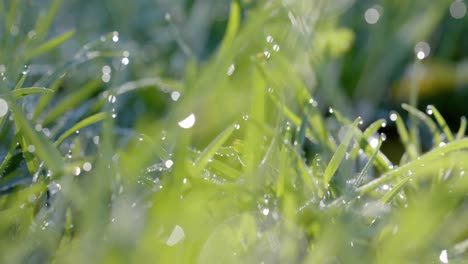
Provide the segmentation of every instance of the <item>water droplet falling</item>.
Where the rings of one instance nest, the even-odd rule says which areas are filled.
[[[192,112],[191,114],[182,120],[178,122],[178,124],[181,128],[188,129],[193,127],[196,121],[196,118],[194,114]]]

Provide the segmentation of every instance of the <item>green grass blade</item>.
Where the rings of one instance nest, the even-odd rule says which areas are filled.
[[[14,97],[18,99],[29,95],[37,94],[41,94],[45,95],[49,93],[53,93],[55,91],[53,90],[42,87],[24,87],[26,88],[16,89],[11,92]]]
[[[20,135],[16,134],[11,144],[10,145],[9,149],[3,160],[2,164],[0,166],[0,179],[3,176],[6,169],[9,164],[10,160],[13,156],[14,150],[16,149],[18,140],[19,140],[19,136]]]
[[[362,134],[363,139],[369,142],[369,140],[374,134],[378,132],[379,129],[383,127],[386,122],[384,119],[380,119],[370,124],[367,128]],[[350,156],[353,157],[357,157],[358,154],[360,149],[361,149],[359,144],[357,144],[353,149],[351,152]]]
[[[368,172],[374,162],[375,158],[376,158],[379,151],[381,147],[383,140],[382,135],[379,139],[378,144],[376,147],[374,152],[370,159],[369,159],[364,167],[356,179],[354,186],[358,186],[361,184],[362,180],[364,177]]]
[[[223,54],[228,51],[234,40],[236,36],[240,26],[241,20],[241,10],[240,5],[238,0],[232,0],[230,7],[230,12],[228,21],[226,29],[220,48],[220,54]]]
[[[435,146],[439,146],[441,142],[441,137],[437,127],[433,120],[428,116],[426,114],[419,110],[414,107],[407,104],[402,104],[402,108],[409,112],[412,115],[416,117],[426,124],[432,133]]]
[[[354,134],[354,130],[358,125],[361,120],[361,118],[357,118],[349,128],[340,144],[337,148],[329,163],[324,172],[323,176],[325,185],[328,186],[328,185],[344,158],[347,150],[351,142],[351,140]]]
[[[409,178],[404,178],[391,188],[391,190],[386,193],[381,199],[382,202],[385,203],[389,203],[401,190],[404,186],[409,180]]]
[[[93,115],[82,120],[69,129],[65,132],[58,138],[54,144],[57,147],[68,137],[76,132],[76,131],[88,126],[89,126],[102,120],[107,116],[107,113],[98,113],[94,115]]]
[[[444,118],[442,116],[438,110],[434,105],[429,105],[427,108],[428,113],[432,113],[434,116],[440,127],[446,136],[448,141],[449,142],[450,142],[454,141],[454,137]]]
[[[40,159],[43,160],[47,167],[54,171],[54,173],[59,174],[63,171],[64,167],[64,162],[60,153],[45,136],[41,133],[36,132],[36,131],[31,124],[25,117],[20,109],[16,105],[11,99],[10,104],[14,115],[14,119],[17,126],[17,130],[21,130],[27,142],[34,146],[35,152]]]
[[[73,36],[75,32],[74,30],[73,30],[65,32],[57,37],[50,40],[36,48],[31,50],[31,51],[26,52],[25,57],[26,60],[29,60],[33,58],[41,55],[53,49],[62,44]]]
[[[52,83],[49,89],[54,92],[46,93],[45,95],[40,97],[40,98],[36,104],[33,115],[33,120],[36,120],[37,118],[44,110],[50,102],[54,96],[55,92],[59,89],[63,82],[65,78],[63,77],[56,80],[56,81]]]
[[[37,21],[35,26],[36,38],[39,41],[43,40],[49,30],[50,27],[62,3],[62,0],[53,0],[48,9],[46,13],[40,15]]]
[[[465,117],[463,115],[461,118],[461,122],[460,127],[457,133],[456,139],[458,140],[462,139],[465,135],[467,125],[467,121]]]
[[[400,140],[409,156],[412,160],[416,159],[419,155],[419,151],[417,150],[416,145],[412,144],[409,133],[400,115],[396,112],[391,112],[391,117],[395,122],[398,133],[400,137]]]
[[[193,176],[197,177],[203,170],[209,162],[209,161],[215,154],[218,149],[223,146],[223,144],[227,141],[234,131],[235,129],[234,125],[231,125],[227,128],[216,137],[203,151],[195,162],[193,166],[193,172],[194,170]]]
[[[43,127],[48,125],[62,115],[80,104],[90,96],[97,92],[100,88],[101,81],[97,80],[94,80],[89,82],[83,87],[75,91],[68,95],[64,98],[53,108],[48,113],[45,117],[43,123]]]

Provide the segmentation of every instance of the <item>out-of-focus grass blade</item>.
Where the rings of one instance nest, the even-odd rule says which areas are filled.
[[[467,121],[465,117],[463,115],[461,118],[461,122],[460,127],[457,133],[456,139],[458,140],[462,139],[465,135],[467,125]]]
[[[107,116],[107,113],[100,113],[93,115],[82,120],[69,129],[60,136],[54,144],[56,147],[60,145],[66,138],[76,132],[76,131],[88,126],[89,126],[102,120]]]
[[[230,181],[234,181],[240,177],[242,173],[239,171],[233,168],[227,164],[221,161],[214,159],[209,163],[209,167],[219,172],[219,177],[223,178]]]
[[[13,156],[13,153],[17,146],[17,143],[19,138],[18,134],[16,134],[9,148],[8,152],[4,158],[2,163],[0,166],[0,179],[1,179],[6,169],[9,164],[10,160]]]
[[[454,141],[454,137],[452,133],[445,120],[438,110],[434,105],[429,105],[428,107],[428,111],[432,112],[441,129],[442,129],[447,138],[448,142]]]
[[[327,186],[328,185],[338,168],[342,161],[351,142],[351,140],[354,134],[354,130],[358,125],[361,119],[362,118],[357,118],[349,128],[340,144],[337,148],[328,165],[324,172],[324,182]]]
[[[400,115],[396,112],[391,112],[391,115],[395,117],[394,118],[397,130],[400,137],[400,140],[402,143],[411,160],[413,160],[417,158],[419,154],[418,155],[419,152],[416,147],[410,140],[410,136],[408,131]]]
[[[61,5],[62,1],[63,0],[53,0],[48,9],[47,12],[41,14],[38,19],[35,26],[36,38],[39,41],[43,40],[49,29]]]
[[[55,48],[63,43],[73,36],[75,32],[73,29],[72,31],[68,31],[59,36],[55,38],[50,40],[36,48],[26,52],[25,57],[26,60],[29,60],[33,58],[41,55]]]
[[[60,153],[45,136],[41,133],[37,133],[28,120],[24,116],[21,110],[17,107],[15,103],[11,100],[10,104],[13,111],[15,121],[17,126],[17,130],[21,130],[28,143],[33,144],[35,152],[40,159],[43,160],[47,167],[54,171],[54,173],[60,174],[64,168],[64,162]]]
[[[29,95],[38,94],[45,94],[52,93],[55,91],[53,90],[42,87],[25,87],[27,88],[16,89],[11,92],[14,97],[18,99]]]
[[[35,174],[38,170],[40,165],[39,161],[36,157],[30,150],[30,144],[26,138],[21,134],[21,130],[19,130],[19,140],[20,144],[23,154],[24,159],[31,175]],[[36,145],[31,145],[34,146],[34,152],[36,147]]]
[[[54,95],[54,94],[59,88],[62,84],[65,78],[63,77],[58,79],[53,83],[52,83],[49,89],[53,91],[53,92],[45,94],[44,96],[40,97],[40,98],[36,104],[33,115],[33,120],[37,119],[37,118],[43,111],[50,102]]]
[[[409,112],[411,114],[419,119],[426,124],[431,131],[433,136],[435,146],[439,146],[441,142],[441,139],[440,134],[436,125],[432,119],[424,113],[414,107],[407,104],[402,104],[402,108]]]
[[[223,54],[229,50],[229,48],[232,44],[236,36],[240,26],[241,18],[241,10],[240,5],[238,0],[234,0],[231,2],[230,9],[230,13],[225,33],[222,42],[221,41],[220,53]]]
[[[83,87],[75,91],[68,95],[64,98],[52,109],[50,111],[45,117],[43,122],[43,126],[46,126],[68,111],[72,110],[75,107],[81,103],[100,89],[100,81],[95,80],[89,82]]]
[[[203,151],[195,162],[193,170],[194,171],[193,176],[197,177],[203,170],[209,162],[209,160],[213,157],[216,152],[229,138],[235,129],[234,125],[231,125],[227,128],[216,137]]]
[[[377,134],[378,130],[387,122],[383,119],[379,119],[371,124],[367,128],[363,133],[362,135],[363,139],[369,142],[370,137],[372,137],[376,132]],[[353,149],[351,152],[350,156],[352,157],[356,157],[358,155],[360,148],[359,144],[357,144]]]
[[[400,192],[404,185],[408,182],[410,178],[404,178],[391,188],[391,190],[386,193],[381,199],[381,200],[383,203],[387,203],[391,201],[395,196],[396,195]]]

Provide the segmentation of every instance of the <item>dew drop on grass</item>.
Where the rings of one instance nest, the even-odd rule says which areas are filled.
[[[273,45],[273,51],[278,52],[279,52],[280,48],[281,47],[277,44]]]
[[[395,111],[391,111],[390,114],[390,120],[394,122],[398,119],[396,118],[398,117],[396,112]]]
[[[267,208],[265,208],[262,210],[262,214],[265,216],[268,216],[270,212],[271,211]]]
[[[269,34],[266,38],[266,40],[268,43],[272,43],[274,40],[274,38],[270,35]]]
[[[234,123],[234,128],[237,130],[241,129],[240,128],[240,124],[236,123],[235,125]]]
[[[113,95],[109,95],[108,98],[108,102],[114,104],[115,103],[117,98],[115,98],[117,97]]]
[[[176,225],[170,235],[165,244],[171,247],[176,245],[182,241],[185,237],[185,234],[183,228],[178,225]]]
[[[130,61],[129,58],[125,57],[123,58],[122,58],[121,62],[124,66],[128,65]]]
[[[118,42],[119,40],[119,33],[116,31],[113,32],[112,41],[114,42]]]
[[[244,121],[247,121],[249,119],[249,115],[245,114],[244,114],[242,118],[243,118]]]
[[[171,94],[171,99],[174,101],[178,101],[181,95],[180,92],[176,91],[173,91]]]
[[[417,58],[420,60],[424,59],[429,56],[431,50],[429,44],[425,42],[420,42],[415,45],[414,50],[415,53]]]
[[[366,22],[366,23],[371,24],[376,24],[379,20],[381,15],[377,7],[373,7],[368,9],[367,9],[364,14],[364,18]]]
[[[331,107],[329,107],[328,111],[331,115],[332,114],[334,113],[334,109]]]
[[[95,145],[99,145],[100,139],[100,137],[98,136],[94,136],[92,140]]]
[[[35,146],[33,145],[29,145],[27,148],[28,152],[33,153],[35,152]]]
[[[439,256],[439,260],[443,263],[449,263],[448,258],[447,250],[442,250]]]
[[[455,19],[459,19],[463,18],[466,14],[467,10],[467,8],[464,2],[459,0],[455,0],[457,1],[452,1],[454,2],[450,5],[449,12],[450,10],[450,15]]]
[[[263,53],[264,57],[268,59],[271,57],[271,53],[269,51],[265,50]]]
[[[39,123],[35,125],[35,130],[38,132],[42,131],[43,127],[42,128],[42,124]]]
[[[426,112],[428,115],[432,115],[433,113],[433,106],[432,105],[428,105],[426,108]]]
[[[383,121],[381,125],[382,128],[385,128],[387,126],[387,122],[385,121]]]
[[[228,76],[232,76],[235,71],[235,69],[236,69],[234,64],[232,64],[228,67],[227,74]]]
[[[61,185],[54,181],[52,182],[47,186],[50,194],[53,195],[57,193],[62,190],[62,189]]]
[[[386,141],[387,137],[385,133],[381,133],[380,136],[380,138],[382,141]]]
[[[4,117],[8,112],[9,108],[7,103],[4,99],[0,98],[0,117]]]
[[[29,71],[29,66],[28,65],[24,65],[23,68],[22,74],[25,75],[27,75]]]
[[[181,128],[188,129],[192,128],[194,125],[196,121],[196,118],[194,114],[192,112],[191,114],[182,120],[178,122],[178,124]]]
[[[81,168],[80,167],[76,167],[73,169],[73,173],[75,176],[79,176],[81,173]]]
[[[173,166],[174,162],[172,160],[168,160],[166,161],[165,162],[165,167],[169,169]]]
[[[268,93],[273,93],[274,91],[275,90],[271,87],[270,86],[267,90]]]
[[[317,107],[318,105],[318,103],[312,98],[310,99],[309,100],[309,104],[313,106],[313,107]]]
[[[83,170],[87,172],[91,171],[92,169],[92,164],[89,162],[85,162],[83,165]]]

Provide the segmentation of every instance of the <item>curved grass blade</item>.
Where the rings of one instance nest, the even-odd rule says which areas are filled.
[[[467,122],[466,117],[462,116],[461,118],[461,122],[460,127],[457,133],[456,139],[458,140],[462,139],[465,135],[467,124]]]
[[[107,116],[107,113],[101,112],[103,113],[98,113],[89,117],[86,118],[76,124],[65,132],[58,138],[54,144],[57,147],[68,137],[76,132],[76,131],[88,126],[89,126],[102,120]]]
[[[404,186],[409,180],[411,178],[404,178],[394,186],[391,189],[391,190],[386,193],[381,199],[382,202],[385,203],[389,203],[401,190]]]
[[[11,92],[14,97],[18,99],[29,95],[38,94],[45,94],[52,93],[55,91],[53,90],[42,87],[28,87],[24,88],[16,89]]]
[[[409,112],[411,114],[419,119],[426,124],[431,131],[433,136],[434,144],[435,146],[439,146],[441,142],[441,137],[437,127],[433,120],[431,118],[421,111],[410,105],[406,104],[402,104],[402,108]]]
[[[17,146],[17,143],[19,138],[18,134],[16,134],[11,144],[7,153],[4,158],[2,163],[0,166],[0,179],[1,179],[10,162],[11,158],[13,157],[13,153]]]
[[[231,3],[230,8],[230,12],[228,21],[225,34],[221,43],[220,49],[220,53],[223,54],[228,51],[234,40],[236,36],[240,26],[241,14],[241,9],[238,0],[233,0]]]
[[[354,186],[356,187],[360,185],[362,181],[362,180],[369,170],[375,159],[381,147],[383,141],[383,137],[381,135],[380,137],[377,146],[376,146],[374,154],[373,154],[364,167],[357,178],[355,183]]]
[[[384,126],[386,123],[385,119],[380,119],[378,120],[377,120],[367,127],[367,128],[362,134],[363,139],[369,142],[370,137],[371,137],[376,133],[377,133],[380,128]],[[359,144],[357,144],[353,149],[350,154],[350,156],[354,158],[358,155],[360,148]]]
[[[37,57],[55,48],[63,43],[69,39],[74,35],[75,31],[71,30],[66,32],[62,34],[57,37],[50,40],[36,48],[26,52],[25,57],[26,60],[29,60],[35,57]]]
[[[329,163],[324,172],[324,182],[327,187],[338,168],[342,161],[351,142],[354,133],[354,129],[357,128],[358,125],[361,120],[361,118],[357,118],[349,128],[340,144],[337,148]]]
[[[194,176],[198,176],[203,170],[209,162],[210,159],[214,156],[216,152],[229,138],[235,129],[235,125],[231,125],[227,128],[216,137],[204,150],[195,162],[193,166],[193,174]]]
[[[438,110],[434,105],[430,105],[427,107],[427,111],[431,111],[434,116],[440,127],[446,136],[448,141],[449,142],[450,142],[454,141],[454,137],[444,118],[442,116]]]
[[[46,35],[61,5],[62,1],[63,0],[53,0],[48,9],[46,13],[40,15],[36,23],[34,32],[36,32],[36,40],[41,41]]]
[[[54,92],[52,92],[48,93],[41,97],[40,98],[39,100],[36,104],[33,115],[33,120],[36,120],[37,118],[43,111],[47,106],[52,99],[55,93],[59,88],[62,84],[65,79],[64,77],[61,77],[51,84],[50,88],[48,88]]]
[[[400,140],[402,143],[411,160],[413,160],[417,158],[419,154],[418,155],[419,152],[414,144],[411,143],[409,133],[405,125],[402,120],[403,120],[400,115],[396,112],[392,112],[391,115],[395,117],[396,118],[394,118],[397,130],[400,137]]]

